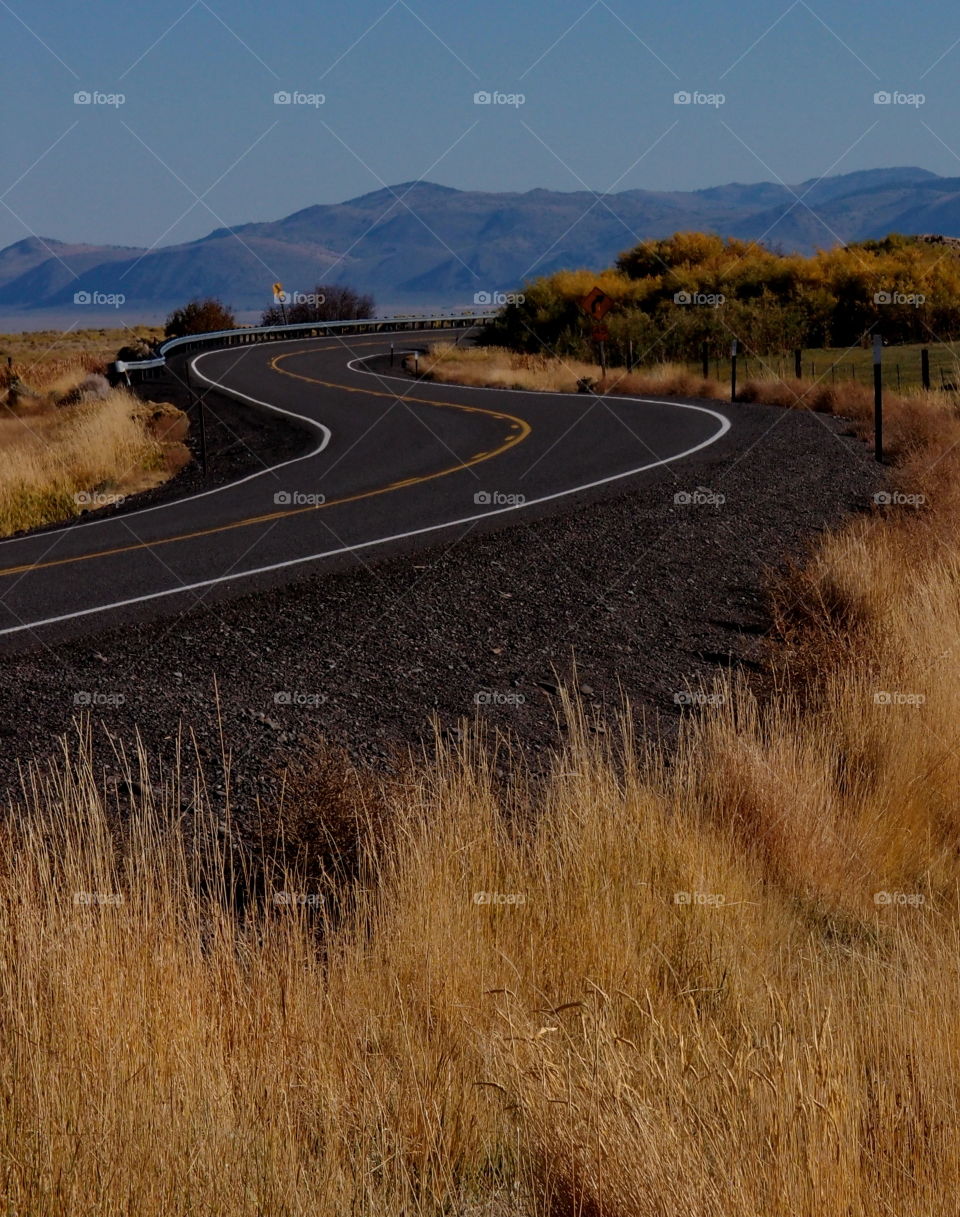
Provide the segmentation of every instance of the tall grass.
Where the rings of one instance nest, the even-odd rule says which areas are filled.
[[[184,463],[189,455],[180,443],[166,442],[141,401],[125,389],[114,389],[105,396],[67,406],[51,405],[47,399],[35,407],[20,410],[0,409],[0,536],[65,520],[133,491],[160,483]],[[75,387],[68,373],[56,380],[57,392],[65,393]]]

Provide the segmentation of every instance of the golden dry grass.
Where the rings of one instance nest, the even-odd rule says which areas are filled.
[[[88,371],[101,371],[112,360],[121,347],[133,345],[139,336],[153,342],[163,341],[163,328],[143,326],[133,331],[128,328],[57,331],[28,331],[0,334],[0,367],[5,368],[8,358],[13,359],[14,371],[33,387],[41,387],[49,375],[49,370],[61,366],[82,362]]]
[[[173,437],[165,438],[152,419],[158,407],[147,407],[126,389],[112,389],[106,396],[65,406],[54,405],[55,396],[69,392],[82,379],[77,370],[59,373],[41,399],[27,401],[14,409],[0,406],[0,537],[67,519],[163,481],[184,464],[190,455],[182,443],[184,427]]]
[[[621,368],[609,368],[606,383],[601,386],[598,365],[565,358],[517,353],[504,348],[490,347],[462,347],[452,343],[439,343],[432,346],[420,366],[421,373],[430,378],[468,385],[561,392],[576,392],[581,379],[593,380],[603,391],[642,395],[717,397],[722,395],[721,386],[711,378],[704,378],[679,365],[664,364],[633,373]]]
[[[36,791],[10,827],[0,867],[0,1077],[3,1198],[18,1211],[174,1214],[466,1212],[483,1198],[500,1197],[494,1212],[743,1215],[932,1214],[960,1182],[955,1144],[960,1069],[956,812],[920,791],[903,804],[904,775],[883,799],[869,780],[839,788],[834,715],[818,728],[785,712],[771,721],[742,699],[738,711],[693,730],[669,772],[652,761],[614,765],[577,722],[533,828],[517,832],[502,815],[482,755],[448,756],[393,790],[390,840],[364,839],[357,883],[333,905],[333,884],[278,875],[265,900],[241,920],[217,896],[227,885],[223,856],[173,828],[181,801],[203,800],[201,787],[140,797],[125,832],[112,829],[108,805],[81,756]],[[895,715],[875,711],[861,730],[891,749],[884,779],[913,752]],[[878,891],[901,893],[910,903],[877,904]]]

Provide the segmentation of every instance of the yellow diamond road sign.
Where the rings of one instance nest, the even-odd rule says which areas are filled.
[[[614,305],[614,301],[598,287],[594,287],[580,302],[581,309],[594,321],[600,322]]]

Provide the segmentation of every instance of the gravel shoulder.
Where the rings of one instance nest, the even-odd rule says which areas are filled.
[[[575,682],[602,732],[626,696],[650,732],[669,738],[683,712],[676,695],[709,684],[721,669],[738,664],[761,689],[765,682],[766,581],[852,512],[866,510],[884,475],[842,419],[738,403],[720,407],[735,423],[725,440],[675,465],[539,518],[522,513],[491,532],[469,527],[429,550],[388,556],[284,586],[202,605],[177,616],[0,659],[0,787],[17,790],[19,763],[59,752],[58,738],[90,713],[98,763],[105,773],[117,771],[116,748],[140,737],[159,765],[169,764],[181,735],[193,736],[200,757],[216,775],[223,745],[233,754],[232,786],[240,812],[278,799],[282,767],[322,738],[365,764],[390,769],[407,748],[429,746],[432,716],[454,737],[475,715],[517,738],[536,769],[558,742],[558,685]],[[238,461],[273,461],[286,443],[294,453],[308,438],[256,413],[236,450]]]

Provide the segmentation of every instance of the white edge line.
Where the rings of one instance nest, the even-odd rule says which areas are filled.
[[[722,424],[715,434],[683,452],[615,475],[517,504],[420,528],[269,565],[176,587],[149,594],[1,629],[1,637],[144,603],[299,566],[350,553],[484,520],[496,516],[524,510],[540,504],[571,496],[622,480],[687,457],[717,442],[731,427],[730,418],[708,407],[667,400],[616,395],[618,401],[671,406],[710,415]],[[451,386],[468,390],[501,393],[529,393],[538,391],[497,389],[468,386]],[[373,355],[348,362],[349,370],[360,372],[354,365],[378,357]],[[376,376],[380,379],[408,380],[403,377],[382,375],[364,370],[362,374]],[[543,396],[571,397],[569,393],[547,392]]]

